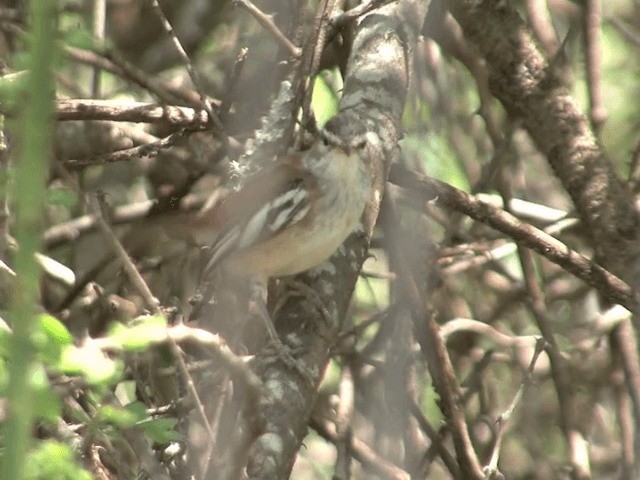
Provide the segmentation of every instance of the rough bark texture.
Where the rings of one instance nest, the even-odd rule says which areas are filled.
[[[592,238],[592,243],[603,264],[636,287],[640,257],[638,216],[629,190],[620,178],[593,134],[588,120],[575,103],[564,86],[536,47],[525,24],[510,2],[498,1],[453,1],[449,6],[471,44],[475,45],[486,60],[491,91],[503,104],[514,121],[521,123],[548,161],[571,197]]]
[[[345,140],[366,133],[373,187],[373,194],[363,218],[363,229],[351,236],[339,251],[327,262],[315,270],[299,277],[319,294],[319,298],[330,313],[329,319],[310,301],[300,302],[298,298],[286,304],[276,319],[280,335],[288,344],[299,346],[305,353],[301,360],[312,381],[280,363],[265,362],[261,367],[261,375],[268,393],[262,401],[262,412],[267,421],[266,431],[255,443],[250,453],[248,472],[252,478],[270,479],[287,477],[306,432],[316,393],[315,385],[321,377],[345,315],[361,265],[366,257],[368,242],[377,217],[387,171],[391,161],[397,154],[397,143],[400,138],[400,123],[409,79],[410,54],[426,11],[427,2],[401,1],[375,11],[363,19],[357,27],[351,56],[348,64],[344,90],[337,122],[340,136]]]

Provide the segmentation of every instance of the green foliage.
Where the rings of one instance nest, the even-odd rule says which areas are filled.
[[[136,401],[129,404],[122,408],[118,408],[111,406],[104,406],[100,408],[98,417],[100,421],[121,429],[131,428],[135,427],[139,428],[153,441],[160,444],[165,444],[173,441],[182,439],[181,435],[173,429],[177,423],[177,419],[173,418],[151,418],[147,411],[146,406],[141,402]]]
[[[122,408],[118,408],[108,405],[104,406],[99,409],[98,418],[100,421],[111,424],[120,428],[130,428],[141,422],[149,419],[145,405],[140,402],[133,402]]]
[[[21,124],[18,130],[20,151],[14,179],[15,225],[15,238],[19,246],[14,258],[14,264],[17,274],[14,298],[12,299],[10,316],[13,332],[9,344],[9,379],[6,391],[8,403],[9,417],[5,427],[5,446],[2,478],[20,480],[24,478],[25,461],[31,442],[32,422],[39,414],[50,415],[52,411],[41,411],[32,398],[41,391],[38,387],[43,382],[33,373],[43,369],[37,363],[37,348],[33,336],[39,326],[35,315],[39,286],[39,267],[34,256],[39,249],[43,222],[42,214],[46,196],[45,182],[52,143],[52,106],[54,87],[52,71],[53,57],[51,46],[54,34],[55,15],[54,10],[55,2],[45,1],[31,1],[30,6],[30,27],[28,65],[29,73],[26,80],[27,99],[21,118]]]
[[[336,94],[324,78],[320,75],[318,75],[315,81],[312,96],[312,100],[311,104],[318,126],[323,127],[327,121],[337,114],[338,110],[338,98]]]
[[[105,385],[117,382],[122,372],[122,365],[119,360],[115,360],[106,355],[99,347],[91,342],[81,347],[70,345],[63,349],[59,362],[55,365],[56,369],[70,375],[82,375],[90,385]]]
[[[92,476],[75,462],[73,451],[69,446],[59,442],[53,441],[44,441],[39,444],[37,448],[29,454],[25,472],[25,478],[29,480],[92,480]]]
[[[37,366],[30,378],[30,385],[32,392],[32,402],[34,406],[34,419],[41,420],[53,423],[59,418],[62,412],[62,408],[60,400],[55,394],[49,382],[45,369],[41,366]]]
[[[70,190],[66,188],[52,188],[47,191],[48,197],[47,205],[52,205],[61,206],[70,208],[75,207],[78,203],[78,199],[76,194]]]
[[[182,435],[175,431],[174,428],[178,420],[175,418],[158,418],[154,419],[148,419],[137,424],[145,433],[147,436],[155,442],[160,444],[164,444],[183,439]]]
[[[50,365],[54,365],[59,362],[62,354],[63,348],[71,344],[73,339],[66,326],[53,316],[43,314],[38,317],[39,323],[34,331],[32,338],[40,356],[45,363]]]
[[[13,110],[20,104],[26,90],[26,84],[28,80],[28,73],[26,70],[23,70],[0,77],[0,100],[5,110]]]
[[[118,344],[125,350],[133,352],[147,351],[150,345],[165,341],[167,337],[167,322],[165,318],[161,316],[150,316],[143,319],[133,326],[126,326],[120,323],[114,323],[111,328],[109,334],[109,338]]]
[[[68,47],[73,47],[82,49],[91,50],[96,48],[96,43],[90,31],[76,22],[67,29],[63,30],[62,37],[62,44]],[[71,19],[71,22],[76,19]]]
[[[423,162],[426,173],[431,176],[454,186],[459,189],[466,191],[470,190],[469,181],[455,154],[441,136],[428,134],[420,137],[412,135],[407,136],[402,142],[402,147],[408,154],[412,154],[416,156]]]

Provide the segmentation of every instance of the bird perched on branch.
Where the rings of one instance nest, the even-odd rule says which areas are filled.
[[[293,275],[312,268],[326,260],[344,241],[357,225],[370,193],[370,180],[364,152],[364,139],[347,144],[326,131],[310,150],[288,154],[248,177],[240,189],[232,193],[209,210],[201,213],[190,221],[189,231],[196,244],[209,246],[211,253],[204,269],[205,277],[219,266],[235,274],[250,277],[268,278]]]

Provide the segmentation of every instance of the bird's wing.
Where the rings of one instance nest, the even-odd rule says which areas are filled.
[[[211,246],[211,256],[205,268],[205,275],[233,252],[249,248],[253,245],[273,236],[284,229],[304,219],[310,209],[311,198],[315,192],[315,186],[302,169],[293,164],[283,162],[256,173],[250,177],[239,191],[233,193],[201,218],[204,223],[216,225],[217,234]]]

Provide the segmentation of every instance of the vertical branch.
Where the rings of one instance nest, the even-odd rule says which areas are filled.
[[[15,174],[15,237],[19,246],[15,255],[15,266],[17,273],[15,293],[11,306],[13,334],[10,345],[9,380],[7,395],[9,406],[9,417],[5,432],[8,441],[5,446],[2,478],[17,480],[23,480],[25,461],[30,441],[34,409],[30,383],[34,370],[35,351],[31,337],[36,325],[36,304],[39,293],[39,269],[34,256],[39,249],[43,223],[42,215],[46,197],[45,181],[52,142],[52,123],[54,82],[51,70],[53,57],[49,49],[53,42],[55,17],[54,1],[31,1],[30,6],[32,37],[30,44],[30,69],[27,81],[27,101],[22,117],[19,160]]]
[[[576,424],[576,413],[575,396],[571,393],[572,389],[560,348],[556,340],[551,327],[551,321],[548,316],[544,295],[537,281],[533,257],[531,251],[518,244],[518,250],[525,283],[529,297],[530,306],[538,326],[545,340],[549,345],[547,349],[551,363],[552,375],[558,399],[560,409],[559,416],[559,421],[567,442],[571,464],[573,468],[573,479],[586,479],[591,478],[591,474],[586,440]]]
[[[434,269],[433,259],[425,259],[421,257],[422,252],[417,251],[416,246],[411,244],[402,232],[399,222],[399,211],[394,204],[393,199],[389,199],[384,215],[388,225],[386,231],[390,259],[397,266],[403,298],[408,304],[413,318],[415,337],[427,362],[429,372],[440,400],[440,406],[450,428],[461,476],[466,479],[484,479],[482,467],[472,444],[466,422],[461,390],[447,350],[436,320],[436,314],[424,299],[425,293],[420,287],[413,269],[422,264],[427,270],[427,276],[432,274],[429,268]]]
[[[601,40],[601,25],[602,15],[601,0],[586,0],[584,4],[583,11],[584,47],[587,83],[589,102],[589,116],[592,128],[598,137],[602,127],[607,117],[603,99],[601,75],[602,51]]]
[[[105,37],[106,17],[106,0],[94,0],[93,5],[93,19],[92,26],[94,38],[98,41],[101,46],[104,44]],[[96,66],[92,69],[91,76],[91,94],[92,98],[100,98],[101,94],[101,69]]]
[[[226,150],[228,150],[228,140],[224,132],[224,128],[222,122],[213,110],[212,104],[200,82],[199,77],[192,64],[185,50],[174,31],[157,0],[150,0],[151,4],[155,13],[173,44],[188,72],[190,78],[196,90],[200,97],[201,104],[208,115],[210,120],[222,135]]]

